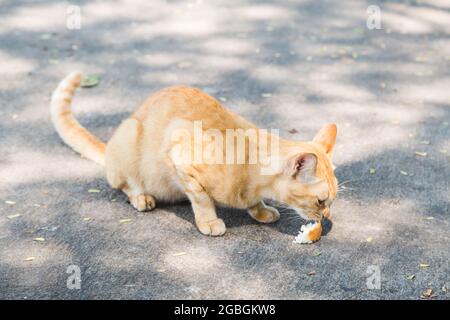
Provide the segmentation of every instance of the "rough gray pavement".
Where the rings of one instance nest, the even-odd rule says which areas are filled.
[[[5,299],[151,299],[210,298],[341,299],[419,299],[428,288],[433,288],[433,299],[449,299],[450,247],[450,165],[450,6],[447,0],[397,1],[228,1],[70,1],[81,7],[82,25],[80,30],[66,29],[67,1],[1,1],[0,6],[0,298]],[[199,87],[223,101],[225,105],[262,127],[279,129],[283,137],[309,140],[324,123],[335,122],[340,130],[335,157],[336,175],[346,188],[333,207],[333,220],[321,241],[310,246],[291,243],[304,221],[284,216],[274,225],[259,225],[241,210],[219,209],[229,229],[225,237],[211,238],[201,235],[193,225],[193,215],[189,203],[167,204],[150,213],[136,213],[122,194],[107,187],[102,168],[78,156],[60,141],[49,120],[49,96],[61,78],[74,69],[103,77],[98,87],[78,90],[73,109],[80,122],[105,141],[110,137],[113,129],[151,93],[168,85],[185,84]],[[370,30],[366,26],[368,5],[381,7],[382,30]],[[66,286],[70,264],[81,267],[81,290],[70,290]],[[380,268],[381,289],[369,289],[366,283],[371,271]],[[120,219],[131,219],[130,223],[120,223]]]

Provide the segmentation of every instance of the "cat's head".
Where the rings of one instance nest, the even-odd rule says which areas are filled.
[[[300,152],[290,156],[285,160],[282,174],[283,186],[283,191],[280,195],[280,201],[295,209],[303,218],[315,220],[319,220],[329,212],[332,203],[336,197],[337,191],[337,180],[334,174],[334,167],[331,160],[332,154],[336,139],[337,129],[335,124],[330,124],[323,127],[316,135],[312,141],[302,144]]]

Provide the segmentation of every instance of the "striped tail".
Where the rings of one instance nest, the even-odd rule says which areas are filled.
[[[104,165],[105,144],[94,136],[79,123],[73,116],[71,110],[71,102],[75,89],[79,87],[82,77],[81,73],[77,72],[73,72],[60,82],[53,94],[51,100],[51,119],[61,139],[74,150],[83,156],[101,165]]]

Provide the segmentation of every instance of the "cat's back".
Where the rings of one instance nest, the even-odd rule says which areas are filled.
[[[202,121],[203,129],[213,128],[221,130],[229,128],[247,128],[254,127],[254,125],[220,104],[216,99],[197,88],[186,86],[174,86],[160,90],[149,97],[144,103],[132,116],[144,122],[149,121],[153,122],[157,121],[160,125],[169,122],[173,119],[178,118],[193,121]]]

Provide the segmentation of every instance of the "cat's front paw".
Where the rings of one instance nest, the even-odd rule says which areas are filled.
[[[132,204],[134,208],[141,212],[144,211],[149,211],[154,209],[156,205],[156,202],[154,198],[150,195],[140,195],[136,196],[130,196],[129,199],[130,203]]]
[[[258,206],[258,207],[251,209],[248,210],[250,214],[253,218],[259,222],[264,223],[272,223],[278,221],[280,217],[280,214],[277,209],[273,207],[267,206],[262,207]]]
[[[223,221],[223,220],[218,218],[211,221],[206,222],[200,221],[196,222],[196,224],[200,232],[205,235],[215,236],[219,236],[223,235],[226,231],[226,227]]]

